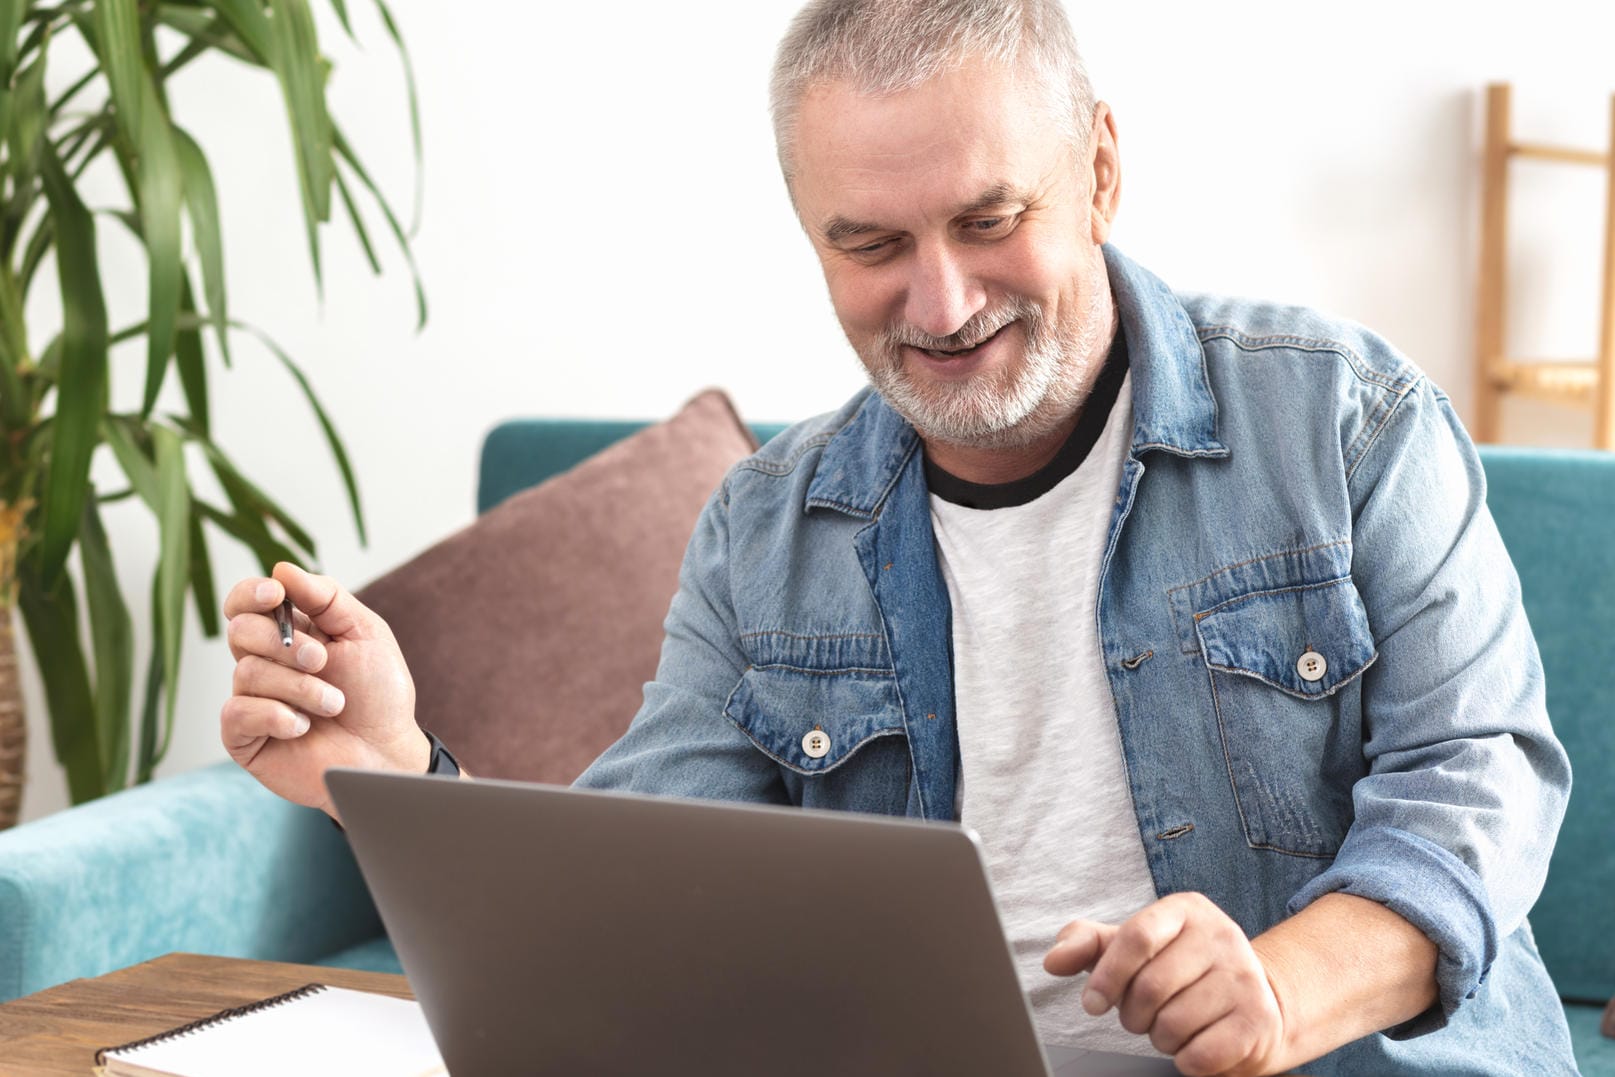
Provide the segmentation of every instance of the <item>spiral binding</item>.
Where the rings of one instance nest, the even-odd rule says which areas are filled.
[[[113,1047],[99,1049],[96,1053],[95,1064],[102,1067],[108,1054],[118,1054],[135,1051],[155,1044],[201,1032],[226,1022],[318,993],[327,989],[327,984],[310,983],[289,991],[242,1006],[226,1009],[176,1028],[142,1039]]]

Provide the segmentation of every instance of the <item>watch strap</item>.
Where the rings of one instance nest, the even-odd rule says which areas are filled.
[[[436,735],[429,731],[423,730],[432,747],[429,763],[426,773],[456,777],[460,775],[461,769],[455,757]]]

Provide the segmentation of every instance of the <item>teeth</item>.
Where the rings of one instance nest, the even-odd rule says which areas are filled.
[[[995,332],[967,347],[952,350],[929,348],[921,349],[934,356],[945,357],[957,357],[971,352],[979,348],[997,336],[999,331]]]

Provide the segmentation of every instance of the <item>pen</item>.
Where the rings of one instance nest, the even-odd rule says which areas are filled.
[[[275,616],[277,625],[279,629],[282,643],[284,647],[291,647],[293,640],[293,612],[294,608],[291,600],[288,595],[277,608]]]

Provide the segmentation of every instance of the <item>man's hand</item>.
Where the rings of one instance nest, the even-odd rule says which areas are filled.
[[[327,767],[339,766],[424,772],[430,757],[430,745],[416,723],[414,686],[396,641],[385,622],[329,578],[310,574],[284,561],[275,566],[273,578],[245,578],[231,589],[222,609],[229,620],[227,638],[236,662],[232,695],[221,708],[221,738],[231,757],[274,793],[297,803],[320,808],[335,816],[322,778]],[[297,607],[292,647],[283,646],[273,613],[287,595]]]
[[[1239,926],[1204,895],[1181,892],[1152,903],[1119,926],[1079,920],[1065,926],[1044,961],[1045,970],[1059,976],[1092,970],[1081,1002],[1089,1014],[1099,1015],[1116,1006],[1124,1029],[1147,1035],[1156,1049],[1172,1056],[1182,1074],[1242,1077],[1284,1070],[1285,1016],[1261,958]]]

